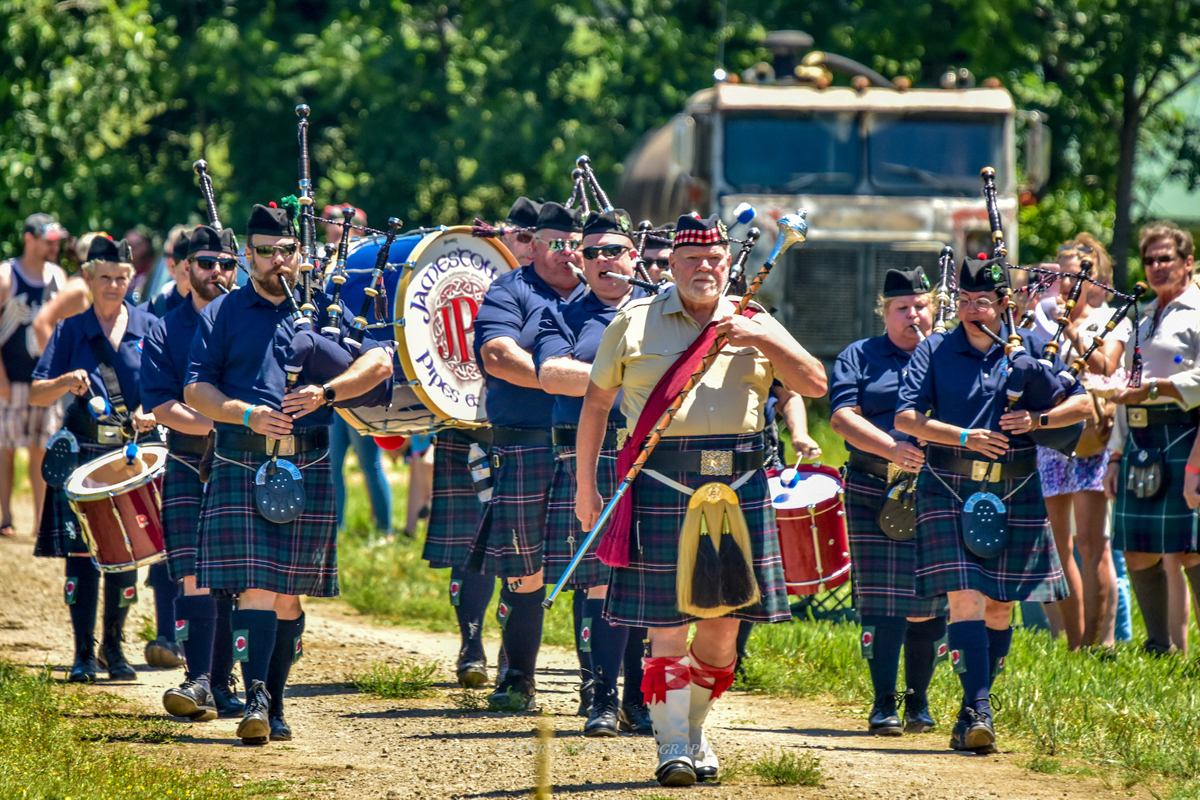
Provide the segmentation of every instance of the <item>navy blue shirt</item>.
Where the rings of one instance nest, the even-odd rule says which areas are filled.
[[[189,298],[179,293],[176,283],[172,281],[155,297],[147,305],[147,310],[157,317],[161,318],[185,303]]]
[[[543,308],[540,324],[533,351],[533,360],[539,375],[543,364],[549,359],[567,357],[589,365],[593,363],[604,331],[620,308],[606,304],[588,291],[576,300],[559,306]],[[553,395],[552,421],[553,425],[578,425],[584,398],[564,395]],[[619,393],[609,416],[609,424],[625,424],[624,416],[620,411],[621,398]],[[649,296],[641,287],[635,287],[625,302]]]
[[[189,368],[189,354],[194,335],[200,323],[200,314],[189,299],[154,324],[145,340],[141,370],[141,387],[143,402],[147,411],[151,411],[158,406],[170,401],[184,402],[183,392]]]
[[[838,357],[833,368],[831,384],[831,414],[842,408],[860,407],[863,418],[882,431],[894,435],[894,420],[901,383],[906,373],[911,354],[895,345],[886,334],[853,342]],[[848,450],[857,450],[847,441]]]
[[[280,411],[286,390],[285,363],[295,331],[287,303],[276,305],[259,295],[251,283],[216,299],[201,312],[199,325],[191,344],[186,384],[202,382],[213,385],[230,398]],[[327,405],[296,420],[296,429],[328,426],[332,421],[334,411]],[[318,310],[315,328],[327,325],[328,315],[324,308],[329,304],[322,292],[314,291],[314,304]],[[246,431],[242,425],[217,422],[216,429]],[[348,332],[346,314],[339,319],[342,339]]]
[[[131,412],[141,404],[140,381],[139,377],[143,348],[143,341],[156,320],[153,316],[125,301],[124,305],[128,315],[126,328],[119,347],[114,351],[97,318],[94,307],[58,323],[33,372],[33,380],[50,380],[77,369],[87,370],[93,392],[111,400],[101,378],[89,340],[95,339],[109,352],[126,408]],[[85,397],[75,401],[82,405],[86,403]]]
[[[585,285],[581,283],[565,300],[537,274],[532,264],[497,277],[490,286],[474,321],[474,350],[477,363],[483,365],[481,346],[494,339],[506,337],[514,339],[519,347],[529,353],[533,352],[543,310],[574,301],[585,293]],[[523,428],[550,428],[554,397],[539,389],[516,386],[495,376],[486,376],[486,407],[489,420],[495,426]]]
[[[908,372],[901,386],[896,411],[915,410],[920,414],[930,412],[933,419],[963,428],[984,428],[1000,432],[999,420],[1007,405],[1004,389],[1007,381],[1007,362],[1002,345],[993,342],[986,353],[981,353],[970,344],[962,324],[948,334],[932,334],[916,348],[908,367]],[[1018,331],[1029,354],[1039,357],[1048,340],[1040,334],[1022,329]],[[1008,434],[1010,447],[1030,447],[1035,444],[1028,436]],[[1056,355],[1053,361],[1055,375],[1066,368]],[[1082,394],[1084,389],[1078,380],[1067,396]],[[1000,336],[1007,340],[1007,326],[1001,326]]]

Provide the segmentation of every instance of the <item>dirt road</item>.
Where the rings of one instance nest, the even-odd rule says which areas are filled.
[[[244,781],[278,781],[278,796],[293,798],[500,798],[528,796],[534,781],[534,733],[539,717],[464,713],[451,700],[459,690],[451,681],[458,638],[377,624],[336,601],[308,601],[304,657],[293,670],[286,715],[297,737],[290,743],[246,748],[234,738],[235,721],[223,720],[189,726],[190,737],[171,745],[129,744],[150,758],[185,762],[201,768],[222,766]],[[892,798],[908,800],[1014,798],[1088,800],[1108,796],[1145,796],[1145,792],[1108,788],[1097,780],[1038,774],[1022,767],[1029,755],[1005,752],[997,756],[961,755],[946,750],[947,732],[891,739],[865,736],[861,709],[839,709],[833,704],[762,697],[732,692],[715,708],[707,730],[719,753],[726,759],[740,750],[748,761],[783,750],[819,754],[825,781],[820,788],[770,787],[751,777],[732,783],[666,790],[653,783],[652,739],[623,736],[614,740],[587,740],[580,735],[583,720],[572,715],[576,706],[574,653],[545,646],[540,659],[539,700],[555,733],[551,761],[553,792],[560,797],[620,799],[696,797],[765,800],[769,798]],[[69,622],[61,597],[62,562],[32,558],[30,537],[0,541],[0,657],[31,666],[54,665],[58,677],[71,659]],[[441,664],[437,698],[391,702],[357,693],[348,677],[377,661],[396,662],[407,659]],[[88,691],[112,692],[130,701],[123,710],[161,715],[160,694],[181,679],[182,672],[151,670],[141,663],[141,642],[131,642],[129,651],[139,671],[138,683],[101,683]],[[148,589],[134,614],[153,613]]]

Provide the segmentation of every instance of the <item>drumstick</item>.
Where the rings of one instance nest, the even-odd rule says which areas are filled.
[[[722,335],[717,337],[680,393],[660,418],[654,429],[643,445],[640,453],[595,524],[577,551],[558,582],[543,602],[544,608],[549,608],[567,583],[592,544],[596,541],[621,499],[628,490],[690,393],[704,376],[726,342],[726,337]],[[737,312],[742,315],[772,269],[778,257],[793,245],[806,240],[808,227],[806,220],[807,212],[802,209],[798,213],[784,216],[778,220],[779,234],[772,252],[739,302]]]

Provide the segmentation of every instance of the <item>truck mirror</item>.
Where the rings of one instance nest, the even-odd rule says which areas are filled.
[[[1041,112],[1035,111],[1020,112],[1020,117],[1025,123],[1024,169],[1026,181],[1025,189],[1036,194],[1048,183],[1050,166],[1051,142],[1051,134],[1045,122],[1045,117]]]

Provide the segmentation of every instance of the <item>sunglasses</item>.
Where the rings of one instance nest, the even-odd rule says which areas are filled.
[[[661,270],[668,270],[670,266],[669,258],[660,258],[658,259],[644,259],[643,262],[647,267],[655,267]]]
[[[286,257],[290,257],[296,253],[299,245],[293,242],[288,244],[278,245],[262,245],[254,246],[254,251],[259,257],[266,258],[273,258],[276,254],[281,254]]]
[[[534,239],[534,233],[527,231],[521,231],[516,234],[516,241],[521,244],[526,245],[530,244]]]
[[[1173,255],[1169,256],[1160,256],[1154,259],[1148,258],[1144,259],[1143,263],[1145,267],[1163,265],[1163,266],[1172,264],[1177,260],[1177,256]]]
[[[575,251],[580,248],[581,242],[576,240],[562,239],[554,239],[550,240],[543,240],[550,252]]]
[[[1063,245],[1058,248],[1058,253],[1061,254],[1069,252],[1076,252],[1086,254],[1090,254],[1096,251],[1093,247],[1084,245]]]
[[[997,302],[988,298],[969,299],[963,298],[959,298],[956,302],[958,309],[965,309],[973,307],[979,310],[987,310],[998,304]]]
[[[218,258],[205,257],[192,259],[201,269],[210,270],[216,269],[223,271],[228,271],[236,269],[237,263],[236,259],[226,258]]]
[[[602,256],[606,259],[615,259],[631,248],[625,245],[615,244],[607,244],[609,245],[591,246],[582,248],[583,257],[588,260],[595,260]]]

